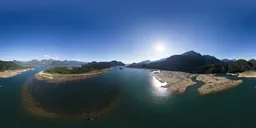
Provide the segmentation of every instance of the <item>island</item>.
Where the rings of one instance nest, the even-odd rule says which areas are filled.
[[[163,71],[154,71],[152,72],[153,76],[161,82],[165,82],[168,83],[164,86],[161,87],[163,87],[175,94],[185,93],[187,87],[197,84],[197,83],[198,82],[192,80],[192,78],[196,78],[197,81],[199,81],[204,82],[204,86],[203,84],[199,89],[198,87],[198,92],[201,94],[207,94],[214,93],[228,89],[236,86],[243,82],[241,81],[243,80],[231,80],[224,77],[218,77],[213,74],[194,74],[182,72],[172,71],[167,71],[161,70]]]
[[[56,83],[60,83],[70,81],[84,79],[93,76],[99,75],[108,71],[113,66],[123,66],[124,64],[120,62],[114,61],[110,61],[112,62],[91,62],[87,64],[81,65],[81,67],[70,67],[72,68],[66,67],[57,67],[53,68],[43,71],[40,72],[35,75],[35,78],[39,80],[44,80],[50,82]]]
[[[0,78],[9,78],[17,75],[27,71],[29,70],[33,70],[35,69],[31,67],[21,66],[16,64],[10,61],[0,61]]]

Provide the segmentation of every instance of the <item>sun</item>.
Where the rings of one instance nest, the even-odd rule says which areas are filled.
[[[163,52],[164,50],[164,46],[161,44],[157,44],[156,47],[156,51],[159,52]]]

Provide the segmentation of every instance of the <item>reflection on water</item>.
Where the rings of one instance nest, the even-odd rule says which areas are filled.
[[[154,90],[152,90],[152,93],[157,96],[169,96],[170,94],[170,92],[165,88],[164,88],[160,86],[164,86],[168,84],[166,82],[162,83],[153,76],[151,76],[151,85],[153,86]]]

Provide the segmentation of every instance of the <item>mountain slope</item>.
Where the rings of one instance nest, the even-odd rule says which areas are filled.
[[[18,65],[11,61],[0,61],[0,71],[11,70],[20,69],[25,68],[25,67]]]
[[[204,56],[200,54],[193,51],[189,51],[179,55],[174,55],[169,57],[164,60],[157,62],[153,62],[145,66],[148,68],[157,69],[168,70],[179,71],[192,72],[196,71],[198,67],[209,64],[220,62],[221,61],[214,57],[213,56],[205,55]]]

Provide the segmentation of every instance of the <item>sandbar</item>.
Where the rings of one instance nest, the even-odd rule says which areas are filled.
[[[238,77],[242,77],[251,78],[256,78],[256,71],[244,71],[246,72],[238,73]]]
[[[70,81],[84,79],[92,76],[96,76],[106,72],[109,71],[109,68],[105,69],[99,70],[95,70],[87,73],[79,74],[53,74],[47,73],[43,71],[40,72],[35,75],[35,78],[38,80],[44,80],[48,82],[56,83],[60,83]]]
[[[30,90],[30,86],[34,86],[32,84],[32,79],[28,79],[22,87],[21,92],[21,98],[22,104],[26,112],[31,115],[36,117],[49,118],[54,119],[73,120],[93,120],[99,118],[105,117],[111,113],[117,106],[120,102],[121,94],[121,92],[118,97],[112,101],[110,101],[108,105],[99,110],[95,111],[84,109],[80,112],[82,113],[66,114],[57,113],[50,111],[47,110],[47,109],[40,107],[40,103],[37,101],[31,96],[32,90]]]
[[[24,72],[31,70],[36,70],[33,68],[27,68],[25,69],[10,70],[7,70],[0,72],[0,78],[8,78],[13,77]]]

